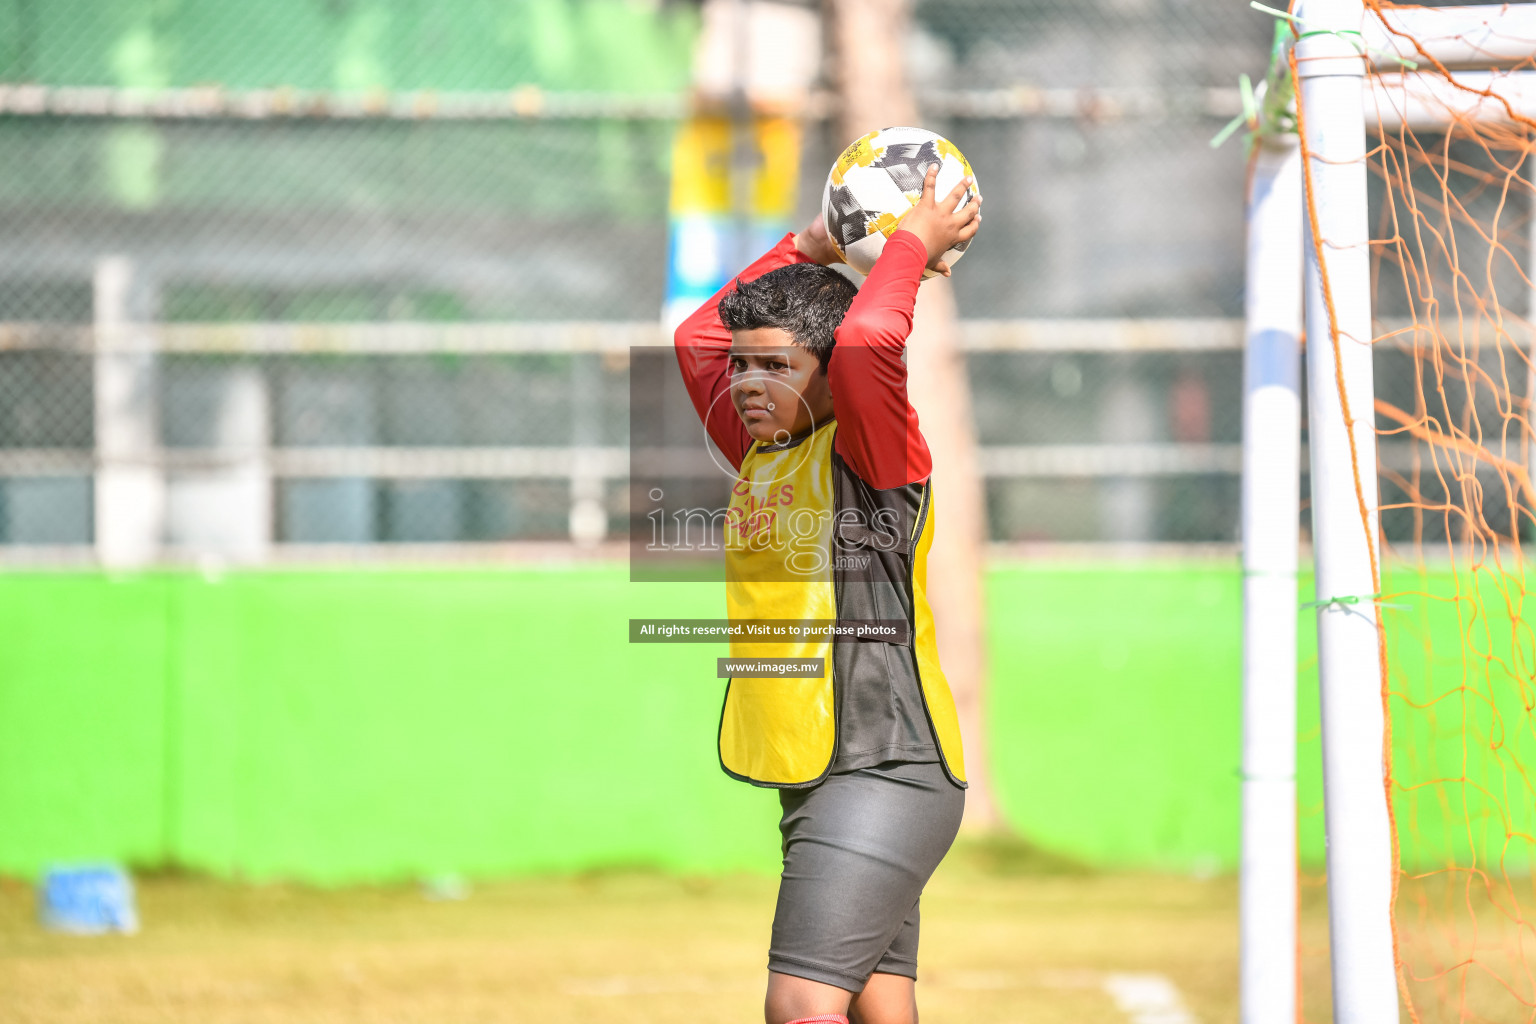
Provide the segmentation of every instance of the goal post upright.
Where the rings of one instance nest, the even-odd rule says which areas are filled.
[[[1244,617],[1241,902],[1241,1017],[1243,1024],[1296,1024],[1297,904],[1296,732],[1300,438],[1300,341],[1302,322],[1303,204],[1300,148],[1294,131],[1259,132],[1248,195],[1243,416],[1242,516]]]
[[[1314,220],[1306,235],[1305,312],[1313,520],[1333,1002],[1336,1024],[1398,1024],[1399,1015],[1391,902],[1395,872],[1387,795],[1383,667],[1376,595],[1380,588],[1379,538],[1365,122],[1362,114],[1366,65],[1361,38],[1365,12],[1361,0],[1305,0],[1300,10],[1304,28],[1295,45],[1308,214]]]

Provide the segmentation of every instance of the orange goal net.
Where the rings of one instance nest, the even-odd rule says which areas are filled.
[[[1536,114],[1536,61],[1510,61],[1475,71],[1446,65],[1432,46],[1385,27],[1392,7],[1369,0],[1367,18],[1380,20],[1400,60],[1375,62],[1366,87],[1381,553],[1381,593],[1390,760],[1388,775],[1396,843],[1395,935],[1405,1013],[1417,1021],[1536,1021],[1536,629],[1536,599],[1526,616],[1528,590],[1536,581],[1536,492],[1531,481],[1536,442]],[[1319,1002],[1308,992],[1305,1004],[1315,1017]]]

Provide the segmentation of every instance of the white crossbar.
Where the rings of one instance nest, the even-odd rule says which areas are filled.
[[[1439,63],[1447,67],[1486,67],[1521,63],[1536,58],[1536,3],[1442,8],[1408,8],[1385,10],[1380,18],[1367,12],[1362,30],[1372,63],[1379,69],[1394,70],[1402,66],[1397,56],[1423,64]]]
[[[1477,122],[1481,124],[1515,124],[1524,119],[1536,125],[1536,71],[1456,71],[1449,79],[1437,73],[1413,72],[1383,74],[1370,79],[1370,87],[1364,96],[1365,120],[1368,131],[1396,131],[1404,127],[1420,131],[1439,130],[1458,122]]]

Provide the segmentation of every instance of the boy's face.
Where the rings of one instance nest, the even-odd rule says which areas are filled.
[[[730,358],[731,377],[730,392],[734,407],[754,440],[779,444],[833,419],[831,395],[827,377],[814,355],[793,343],[790,333],[780,328],[764,328],[733,331]]]

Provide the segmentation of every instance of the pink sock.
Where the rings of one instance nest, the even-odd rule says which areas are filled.
[[[838,1014],[828,1014],[805,1018],[788,1022],[788,1024],[850,1024],[849,1019],[845,1016]]]

